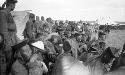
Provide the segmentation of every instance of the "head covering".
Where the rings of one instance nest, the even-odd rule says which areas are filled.
[[[64,24],[63,21],[60,21],[59,24],[62,25]]]
[[[69,42],[67,41],[66,40],[63,44],[63,49],[65,52],[69,52],[71,50],[71,46]]]
[[[44,21],[44,16],[41,16],[41,20]]]
[[[17,0],[6,0],[2,5],[2,7],[0,7],[0,10],[4,9],[7,4],[12,3],[17,3]]]
[[[80,36],[81,34],[77,32],[74,32],[74,36]]]
[[[40,21],[40,20],[39,16],[36,16],[36,21]]]
[[[51,19],[50,17],[46,19],[47,22],[52,23],[53,19],[52,21],[52,17]]]
[[[102,31],[99,31],[99,35],[105,35],[107,34]]]
[[[6,0],[6,3],[17,3],[19,1],[15,0]]]
[[[30,13],[29,16],[29,18],[35,18],[35,15],[32,13]]]

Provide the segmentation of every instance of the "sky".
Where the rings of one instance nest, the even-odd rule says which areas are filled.
[[[99,18],[104,17],[109,17],[114,21],[125,21],[125,0],[18,0],[18,3],[16,5],[15,11],[32,10],[32,12],[39,16],[45,16],[45,18],[50,17],[53,19],[62,20],[82,20],[87,21],[85,20],[93,21]],[[0,0],[0,5],[2,4],[4,0]]]

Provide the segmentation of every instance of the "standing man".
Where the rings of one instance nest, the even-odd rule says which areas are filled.
[[[44,16],[41,16],[41,21],[45,21]]]
[[[3,38],[4,42],[4,47],[1,49],[0,50],[2,53],[3,57],[4,56],[3,58],[5,59],[4,63],[1,59],[0,62],[0,75],[8,75],[10,73],[12,62],[12,52],[13,54],[11,46],[15,45],[17,43],[17,39],[16,32],[17,32],[16,25],[14,21],[13,17],[10,12],[14,10],[15,9],[15,5],[17,2],[17,0],[6,0],[6,2],[4,2],[4,3],[1,10],[0,11],[0,34],[2,34],[4,39]],[[1,65],[4,64],[6,65]],[[6,9],[5,7],[6,5]]]
[[[52,29],[53,23],[52,17],[51,19],[50,17],[46,19],[46,21],[48,24],[50,31],[49,29],[49,33],[52,33]]]
[[[35,39],[36,33],[35,20],[35,14],[31,13],[30,12],[29,19],[26,24],[26,26],[23,33],[25,39],[26,38],[31,39]]]

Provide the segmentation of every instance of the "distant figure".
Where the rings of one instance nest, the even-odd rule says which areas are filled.
[[[36,30],[36,38],[40,37],[42,34],[42,29],[43,23],[40,19],[39,16],[36,16],[35,24]]]
[[[35,39],[36,34],[35,36],[36,29],[34,28],[36,28],[35,25],[35,15],[32,13],[30,13],[29,18],[29,20],[26,24],[26,26],[23,33],[24,34],[24,38]]]
[[[41,21],[45,21],[44,16],[41,16]]]
[[[51,18],[47,18],[46,20],[49,25],[48,25],[50,29],[50,34],[52,32],[53,20]]]
[[[36,16],[36,21],[40,21],[40,20],[39,16]]]

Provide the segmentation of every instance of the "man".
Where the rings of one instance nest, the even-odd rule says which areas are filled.
[[[38,21],[39,23],[40,19],[39,16],[36,16],[36,21]]]
[[[68,39],[67,40],[70,44],[71,45],[71,49],[73,56],[73,57],[77,58],[78,57],[78,53],[79,45],[76,39],[76,37],[72,37],[72,36]],[[70,32],[70,34],[71,34],[71,33]]]
[[[56,53],[59,54],[63,53],[62,46],[62,41],[60,36],[52,36],[52,43],[54,46]]]
[[[45,23],[45,22],[42,18],[41,16],[41,20],[39,20],[39,16],[36,16],[35,27],[36,25],[36,39],[40,40],[41,36],[42,38],[43,32],[43,27]]]
[[[45,23],[44,16],[41,16],[40,23],[43,25]]]
[[[62,69],[60,68],[64,67],[62,64],[63,61],[61,61],[65,58],[64,57],[68,56],[66,57],[72,56],[71,50],[71,46],[68,41],[66,41],[63,43],[63,47],[64,53],[61,54],[57,56],[55,64],[52,70],[52,75],[63,75],[61,74],[62,72],[61,73]]]
[[[49,29],[50,34],[52,32],[53,20],[51,18],[47,18],[46,20],[48,24],[50,31]]]
[[[23,33],[24,34],[24,38],[35,39],[36,34],[35,36],[36,31],[35,22],[35,15],[32,13],[30,13],[28,23],[27,21],[25,29]]]
[[[6,67],[1,64],[0,63],[0,67],[5,68],[7,69],[1,70],[0,71],[1,75],[8,75],[11,69],[12,61],[12,52],[13,54],[11,47],[12,46],[16,44],[17,43],[17,39],[16,32],[17,32],[16,25],[10,12],[14,10],[15,9],[15,5],[17,2],[17,0],[5,0],[7,1],[3,4],[2,9],[1,11],[0,9],[0,34],[2,34],[4,39],[3,38],[4,42],[4,48],[0,50],[4,53],[2,54],[6,56],[5,57],[6,61],[2,64],[6,64]],[[7,6],[6,7],[6,8],[3,7]]]
[[[48,72],[48,68],[47,67],[43,61],[43,58],[40,53],[38,54],[33,54],[31,57],[29,63],[28,61],[29,74],[30,75],[42,75]]]
[[[44,16],[41,16],[41,21],[45,21]]]
[[[67,41],[66,40],[63,44],[63,47],[64,53],[59,55],[59,57],[58,55],[55,63],[53,67],[51,75],[89,75],[89,71],[88,73],[89,70],[82,64],[84,63],[82,63],[77,59],[72,56],[71,46],[69,42]]]

